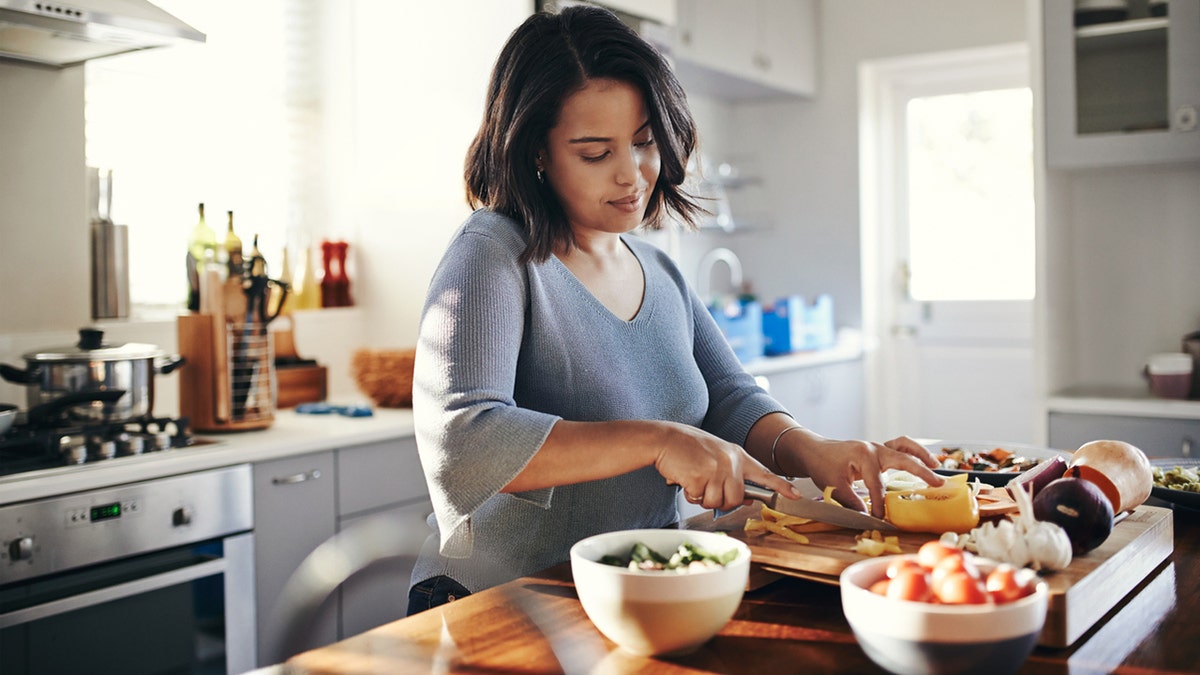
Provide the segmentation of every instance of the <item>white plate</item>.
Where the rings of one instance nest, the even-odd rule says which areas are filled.
[[[1043,460],[1058,456],[1068,459],[1072,452],[1017,443],[968,441],[948,441],[940,440],[922,443],[926,448],[936,455],[950,449],[960,448],[967,454],[982,454],[997,448],[1002,448],[1012,452],[1016,455],[1039,460]],[[968,471],[949,469],[936,469],[935,471],[943,475],[967,474],[970,480],[977,479],[984,483],[996,486],[1003,486],[1021,472],[1010,471],[1002,472]]]

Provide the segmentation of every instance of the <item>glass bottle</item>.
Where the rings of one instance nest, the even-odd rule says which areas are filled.
[[[299,310],[320,308],[322,305],[320,288],[317,282],[311,247],[302,247],[300,252],[301,264],[295,284],[294,294],[290,304],[292,308]]]
[[[291,258],[288,247],[285,245],[282,250],[282,259],[278,281],[288,289],[288,294],[284,295],[279,285],[272,285],[270,306],[279,308],[279,315],[290,314],[295,304],[295,295],[298,289],[295,287],[291,267]],[[281,306],[281,297],[283,301]]]
[[[244,260],[243,243],[239,236],[235,233],[233,211],[228,211],[228,224],[223,246],[226,256],[226,264],[228,268],[228,278],[241,278],[244,271]]]
[[[346,262],[348,250],[348,243],[344,241],[338,241],[334,243],[334,254],[336,266],[336,276],[340,306],[352,306],[353,303],[350,291],[350,281],[346,267]]]
[[[200,311],[200,277],[216,259],[217,243],[215,232],[206,223],[204,212],[204,203],[199,203],[198,208],[198,220],[191,233],[188,242],[188,253],[186,257],[188,284],[188,293],[187,306],[190,311]]]
[[[198,220],[192,231],[189,241],[189,251],[198,266],[202,268],[206,263],[215,259],[217,247],[217,239],[214,231],[206,222],[203,203],[199,203],[198,208]]]
[[[335,307],[340,306],[340,300],[338,289],[337,275],[335,271],[334,247],[333,242],[326,240],[321,243],[323,262],[323,274],[320,285],[322,307]]]

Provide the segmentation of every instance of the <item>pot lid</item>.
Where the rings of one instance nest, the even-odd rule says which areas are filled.
[[[115,361],[154,358],[166,355],[165,351],[153,344],[137,343],[111,344],[103,341],[103,331],[95,328],[84,328],[79,330],[80,340],[76,345],[43,349],[22,355],[27,362]]]

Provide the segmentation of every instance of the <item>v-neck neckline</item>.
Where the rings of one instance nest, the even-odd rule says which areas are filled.
[[[601,310],[614,320],[626,325],[632,325],[640,321],[643,316],[648,316],[652,297],[650,290],[650,281],[645,264],[635,247],[631,246],[623,234],[619,240],[633,256],[637,263],[642,276],[643,285],[641,302],[637,310],[631,318],[625,319],[617,315],[595,295],[557,254],[550,255],[558,269],[569,278],[569,282],[585,297],[586,301],[596,309]]]

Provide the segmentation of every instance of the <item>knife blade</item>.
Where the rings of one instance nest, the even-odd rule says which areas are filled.
[[[799,499],[791,499],[771,490],[756,485],[745,484],[745,498],[762,501],[771,508],[786,514],[807,518],[844,527],[865,530],[893,531],[898,529],[891,523],[862,512],[832,504],[805,498]]]

